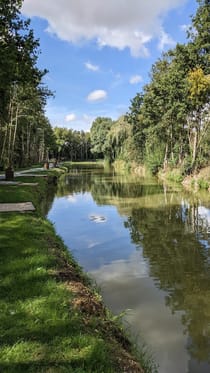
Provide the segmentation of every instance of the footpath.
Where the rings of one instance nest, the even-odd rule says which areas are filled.
[[[30,211],[35,211],[35,208],[32,202],[12,203],[1,203],[0,201],[0,212],[10,212],[15,211],[19,212]],[[13,181],[9,181],[5,180],[5,176],[4,175],[0,175],[0,187],[3,186],[7,187],[10,186],[38,186],[38,182],[29,182]],[[14,174],[14,178],[21,177],[21,176],[32,177],[44,177],[47,175],[41,174],[36,174],[37,171],[44,171],[44,169],[42,168],[34,168],[26,170],[22,171],[16,172]]]

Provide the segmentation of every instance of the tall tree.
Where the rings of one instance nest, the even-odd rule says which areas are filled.
[[[105,158],[109,160],[112,160],[110,143],[109,142],[108,135],[111,128],[113,124],[113,122],[111,118],[103,117],[99,117],[95,119],[95,120],[92,124],[90,131],[91,145],[92,145],[91,150],[93,154],[99,157]]]
[[[197,0],[198,6],[196,13],[192,18],[192,24],[188,32],[188,37],[190,41],[189,44],[195,65],[194,67],[199,66],[203,68],[205,74],[210,74],[210,61],[209,57],[210,53],[210,0]]]
[[[126,119],[131,126],[131,129],[135,148],[136,148],[135,156],[138,161],[143,161],[145,153],[145,138],[146,140],[145,133],[145,122],[143,121],[142,112],[142,106],[144,97],[142,93],[137,93],[135,97],[131,100],[131,105],[130,105],[128,113],[126,115]]]
[[[19,152],[21,148],[23,156],[25,150],[30,148],[30,141],[34,141],[32,134],[32,128],[39,127],[43,120],[38,118],[43,118],[44,114],[44,106],[46,102],[46,98],[52,93],[42,85],[42,79],[47,71],[38,69],[36,65],[39,53],[39,41],[34,38],[33,30],[29,28],[31,22],[22,18],[20,12],[22,1],[18,0],[10,0],[6,2],[4,0],[0,0],[0,56],[1,54],[0,64],[0,163],[5,166],[12,165],[19,159],[24,163],[22,156],[17,156],[16,152]],[[26,158],[31,159],[28,149],[26,152]],[[19,144],[20,140],[22,145]]]

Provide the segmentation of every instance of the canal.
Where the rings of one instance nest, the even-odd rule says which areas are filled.
[[[146,344],[157,364],[159,373],[210,373],[210,196],[207,192],[202,194],[191,194],[176,186],[164,186],[152,178],[146,179],[129,175],[118,174],[112,170],[105,170],[97,166],[94,167],[72,167],[69,174],[60,178],[56,195],[48,215],[49,220],[53,222],[57,232],[62,238],[84,270],[88,272],[100,288],[105,303],[115,315],[124,312],[124,321],[125,327],[137,345]]]

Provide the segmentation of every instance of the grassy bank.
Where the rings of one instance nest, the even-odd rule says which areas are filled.
[[[210,191],[210,166],[201,169],[189,175],[184,174],[182,167],[169,167],[166,169],[161,169],[157,172],[156,177],[160,180],[164,182],[175,183],[181,184],[187,189],[196,192],[200,190],[206,190]],[[141,177],[147,177],[151,176],[151,171],[144,165],[139,164],[134,162],[128,163],[121,160],[116,160],[113,165],[116,170],[122,172],[120,171],[127,172],[137,175]]]
[[[201,169],[189,175],[183,175],[182,171],[180,168],[168,169],[164,171],[163,170],[159,171],[158,176],[161,180],[166,181],[178,183],[182,184],[185,188],[191,191],[207,190],[210,191],[210,168],[209,166]]]
[[[98,294],[90,284],[89,280],[70,255],[59,237],[55,234],[53,226],[42,216],[45,211],[41,206],[46,199],[46,191],[53,187],[50,182],[50,178],[21,177],[21,180],[38,182],[38,186],[0,186],[0,202],[11,202],[32,201],[36,208],[36,213],[0,213],[0,220],[0,346],[0,372],[50,372],[99,373],[142,372],[140,366],[132,356],[132,347],[119,328],[113,323]],[[52,176],[56,176],[52,170]]]

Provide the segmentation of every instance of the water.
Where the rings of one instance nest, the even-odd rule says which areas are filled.
[[[80,264],[95,279],[101,290],[105,304],[116,314],[126,310],[124,319],[125,324],[135,341],[140,345],[144,341],[149,347],[158,365],[160,373],[210,373],[210,195],[206,193],[197,196],[173,187],[164,187],[153,179],[149,180],[115,174],[113,171],[104,171],[99,168],[86,168],[73,168],[69,175],[63,176],[58,186],[58,191],[48,217],[55,225],[57,231]]]

